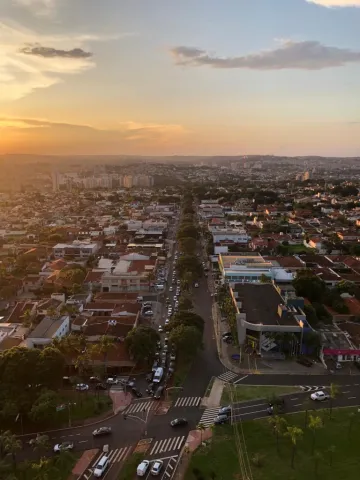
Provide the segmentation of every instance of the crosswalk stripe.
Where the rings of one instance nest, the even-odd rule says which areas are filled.
[[[185,436],[180,436],[178,437],[173,437],[161,440],[156,441],[152,447],[149,455],[154,455],[165,452],[169,451],[169,452],[177,450],[179,450],[183,444],[185,440]]]
[[[207,408],[200,419],[199,424],[203,424],[206,428],[207,427],[213,424],[214,420],[218,414],[219,408],[220,407],[210,407],[212,408]]]
[[[177,399],[174,405],[174,407],[194,406],[198,406],[200,404],[201,400],[202,397],[181,397]]]
[[[231,371],[228,371],[218,376],[219,379],[230,382],[230,381],[234,379],[239,375]]]
[[[154,406],[156,402],[154,401],[148,401],[146,402],[140,402],[131,404],[125,411],[124,413],[134,413],[144,411],[145,408],[145,411],[149,410]]]
[[[109,460],[110,463],[114,463],[119,462],[121,461],[128,451],[130,447],[122,447],[122,448],[111,450],[106,454],[108,456]],[[97,457],[92,466],[94,468],[100,459],[106,453],[102,452],[97,456]]]

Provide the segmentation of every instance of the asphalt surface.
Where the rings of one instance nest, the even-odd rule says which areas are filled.
[[[102,449],[105,444],[109,445],[110,468],[102,478],[108,480],[117,478],[121,465],[141,438],[147,438],[150,445],[146,455],[149,460],[162,459],[164,463],[160,479],[171,480],[181,449],[185,443],[189,431],[195,429],[199,422],[210,425],[217,414],[217,408],[207,409],[199,408],[201,399],[204,395],[212,377],[217,376],[228,382],[246,385],[301,385],[306,392],[285,396],[285,413],[300,411],[305,409],[304,402],[310,395],[309,391],[335,383],[340,386],[341,393],[333,402],[333,407],[358,405],[360,396],[360,375],[344,375],[337,372],[333,375],[309,375],[305,373],[300,375],[277,374],[261,375],[255,374],[239,375],[229,371],[222,365],[218,357],[214,328],[212,320],[212,298],[208,288],[207,278],[203,277],[199,282],[199,288],[193,288],[193,301],[195,310],[205,321],[203,347],[192,367],[179,396],[165,415],[156,415],[156,409],[159,403],[152,398],[142,398],[134,401],[125,411],[127,419],[121,414],[92,426],[79,427],[49,434],[52,444],[73,440],[75,450],[86,450],[92,448]],[[257,400],[233,405],[232,421],[243,421],[268,416],[267,402]],[[168,280],[165,295],[173,299],[175,291],[169,292],[174,264],[173,255],[168,264]],[[92,431],[101,426],[111,426],[112,434],[105,437],[93,438]],[[170,426],[170,420],[183,417],[188,420],[188,425],[174,428]],[[18,456],[29,458],[35,456],[29,446]],[[314,409],[323,408],[328,402],[313,402]],[[81,480],[93,479],[91,470],[87,470]],[[22,438],[24,443],[35,435],[30,435]],[[163,322],[165,313],[157,320]],[[102,453],[91,462],[96,463]],[[151,478],[150,472],[144,478]],[[174,239],[176,227],[172,233]]]

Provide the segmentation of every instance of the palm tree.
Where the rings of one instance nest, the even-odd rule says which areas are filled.
[[[99,352],[104,355],[104,368],[105,376],[107,373],[107,356],[109,351],[113,348],[114,348],[114,342],[113,338],[106,335],[104,335],[105,336],[102,336],[99,345],[98,343],[99,348]]]
[[[296,451],[297,442],[299,438],[303,435],[303,430],[300,428],[296,426],[288,426],[285,435],[289,437],[291,441],[292,445],[292,450],[291,467],[294,468],[295,455]]]
[[[22,319],[23,326],[32,328],[31,327],[32,325],[32,321],[33,315],[30,309],[26,309],[24,313],[23,313],[21,317]]]
[[[309,410],[312,410],[313,404],[313,403],[309,397],[307,397],[303,403],[303,407],[305,410],[304,428],[307,428],[308,424],[308,416]]]
[[[318,473],[318,469],[320,461],[323,457],[321,453],[319,451],[315,451],[313,455],[314,461],[314,469],[315,475],[316,477]]]
[[[287,422],[284,418],[276,415],[274,416],[269,418],[269,422],[276,437],[277,451],[279,454],[279,438],[284,432]]]
[[[310,415],[309,422],[309,427],[312,431],[313,438],[312,443],[312,454],[314,454],[315,445],[316,435],[316,430],[317,430],[323,427],[323,423],[321,418],[318,416],[316,416]]]
[[[197,428],[200,432],[201,436],[201,443],[202,445],[203,432],[206,428],[204,424],[203,423],[199,423],[197,427]]]
[[[47,316],[55,320],[59,317],[59,312],[53,307],[49,307],[46,311]]]
[[[328,450],[327,450],[329,454],[329,465],[332,466],[333,462],[333,456],[336,450],[336,447],[334,445],[330,445],[332,446],[329,446]]]
[[[335,384],[332,383],[330,386],[330,420],[332,417],[333,402],[340,392],[339,387]]]

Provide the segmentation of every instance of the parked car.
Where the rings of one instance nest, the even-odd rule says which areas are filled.
[[[113,377],[109,377],[108,379],[107,377],[106,383],[109,385],[115,385],[119,383],[119,380]]]
[[[171,361],[175,361],[176,359],[176,354],[175,353],[171,353],[170,359]]]
[[[313,363],[308,359],[304,357],[298,357],[296,361],[300,364],[307,367],[312,367]]]
[[[188,424],[188,422],[186,418],[176,418],[170,422],[171,427],[183,426]]]
[[[57,453],[63,451],[69,451],[73,450],[74,446],[74,443],[69,441],[65,442],[63,442],[55,445],[54,448],[54,452]]]
[[[82,391],[87,391],[89,389],[89,385],[82,383],[78,383],[80,384],[77,384],[75,388],[77,389],[75,390]]]
[[[138,398],[141,398],[143,396],[141,392],[135,387],[132,387],[131,390],[134,395]]]
[[[218,415],[214,420],[214,424],[217,425],[226,423],[230,420],[229,419],[228,415]]]
[[[326,392],[322,391],[316,391],[310,395],[310,398],[315,401],[322,401],[327,400],[331,397]]]
[[[103,426],[105,427],[101,427],[93,431],[92,434],[94,437],[99,436],[107,435],[112,433],[112,431],[111,427],[109,427]]]
[[[169,288],[169,292],[172,292],[173,291],[173,287],[171,285]]]
[[[144,460],[138,465],[137,470],[137,476],[141,477],[145,476],[148,470],[150,465],[150,461],[146,460]]]
[[[152,381],[148,386],[147,390],[146,388],[146,393],[150,394],[148,395],[153,395],[154,391],[154,387],[155,385]]]
[[[153,378],[153,372],[149,373],[146,375],[146,381],[148,382],[152,382]]]
[[[161,333],[163,332],[163,327],[164,326],[160,325],[158,327],[158,332]],[[166,325],[166,322],[165,323]]]
[[[153,316],[153,311],[151,310],[149,310],[143,313],[145,314],[143,315],[148,316]]]
[[[151,471],[150,470],[151,475],[158,476],[160,473],[163,467],[163,461],[161,460],[155,460],[152,466]]]
[[[164,390],[164,386],[159,386],[156,391],[154,395],[155,400],[156,399],[160,399],[162,395]]]
[[[198,288],[199,286],[198,282],[197,284],[196,282],[194,285],[195,288]]]
[[[89,378],[89,381],[92,383],[97,383],[101,382],[101,379],[99,377],[93,376]]]
[[[225,407],[221,407],[218,412],[218,415],[231,415],[232,408],[230,407],[232,406],[223,406]]]

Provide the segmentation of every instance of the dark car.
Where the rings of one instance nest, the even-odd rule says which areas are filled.
[[[89,378],[89,381],[92,383],[97,383],[101,382],[101,379],[99,377],[93,376]]]
[[[101,427],[93,431],[92,434],[95,438],[95,436],[100,436],[107,435],[112,433],[112,431],[111,427],[109,427],[103,426],[105,427]]]
[[[183,426],[188,424],[188,422],[186,418],[176,418],[170,422],[171,427]]]
[[[313,363],[308,359],[304,357],[300,357],[295,361],[300,364],[307,367],[312,367]]]
[[[155,400],[156,399],[160,399],[162,395],[164,390],[164,386],[159,386],[156,391],[154,395]]]
[[[139,398],[142,397],[142,393],[135,387],[132,387],[131,390],[134,395]]]
[[[150,383],[148,386],[147,390],[146,388],[146,393],[150,394],[150,395],[154,393],[154,388],[155,384],[154,383]]]
[[[224,406],[220,408],[218,412],[218,415],[231,415],[232,408],[230,407],[232,406]]]
[[[107,386],[105,384],[101,383],[98,383],[93,387],[97,390],[107,390]]]
[[[152,372],[146,375],[146,381],[148,382],[152,382],[153,378],[153,372]]]

